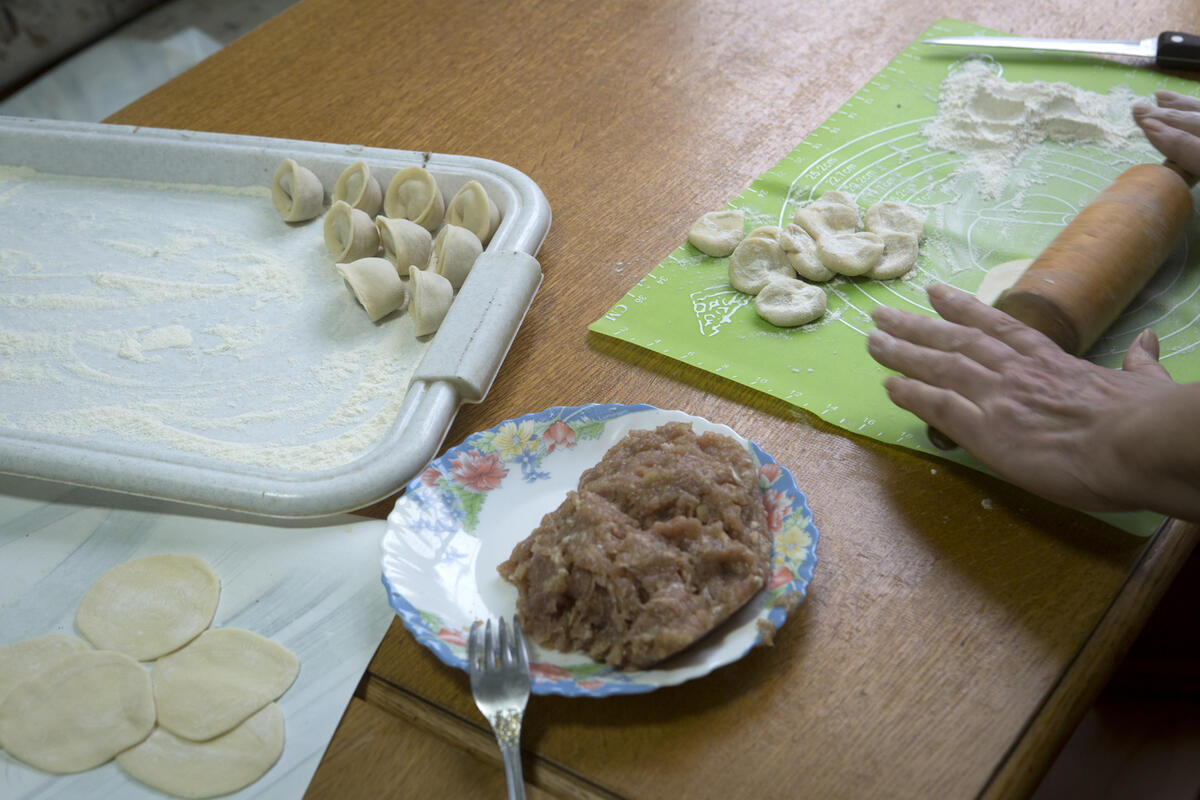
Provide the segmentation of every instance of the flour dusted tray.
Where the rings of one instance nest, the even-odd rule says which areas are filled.
[[[541,268],[534,258],[550,226],[550,209],[538,185],[514,168],[484,159],[336,144],[120,126],[0,118],[0,472],[273,516],[318,516],[361,507],[402,487],[437,451],[460,403],[482,401],[541,283]],[[322,238],[323,218],[296,225],[282,222],[269,197],[272,175],[284,157],[314,170],[328,192],[347,165],[363,160],[384,186],[403,167],[424,165],[448,200],[469,179],[481,183],[502,212],[501,223],[434,336],[416,337],[406,312],[372,323],[339,277]]]

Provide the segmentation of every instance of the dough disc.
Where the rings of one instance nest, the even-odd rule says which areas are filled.
[[[33,678],[65,660],[72,655],[90,650],[89,646],[80,638],[67,634],[50,634],[18,642],[0,649],[0,704],[17,685]]]
[[[109,651],[86,651],[69,657],[40,675],[17,686],[0,705],[0,746],[18,759],[47,772],[56,773],[80,772],[105,763],[122,751],[142,741],[154,728],[155,708],[150,678],[144,668],[127,655]]]
[[[987,271],[975,293],[977,299],[988,305],[993,305],[1002,293],[1015,284],[1035,259],[1019,259],[1000,264]]]
[[[283,646],[250,631],[239,629],[214,629],[205,632],[185,648],[156,662],[151,673],[160,726],[179,736],[196,741],[204,741],[227,732],[282,695],[296,678],[300,667],[297,657]]]
[[[129,561],[110,569],[89,588],[80,603],[75,620],[79,632],[98,649],[123,652],[140,661],[151,660],[182,647],[207,628],[211,622],[218,602],[220,589],[219,579],[202,559],[188,555],[155,555]]]
[[[227,733],[205,742],[195,742],[180,738],[160,727],[155,729],[145,741],[117,756],[117,763],[131,776],[149,786],[172,795],[187,798],[207,798],[231,793],[255,782],[265,774],[279,758],[284,744],[284,719],[278,705],[271,703]]]

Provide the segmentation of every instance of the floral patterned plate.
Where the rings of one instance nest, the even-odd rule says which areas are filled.
[[[621,671],[578,654],[566,654],[530,646],[534,693],[588,696],[640,693],[702,676],[743,656],[750,648],[769,639],[803,597],[815,566],[818,534],[805,499],[787,469],[731,429],[678,411],[665,411],[646,405],[595,405],[556,407],[512,420],[473,435],[432,462],[422,474],[412,480],[390,515],[382,546],[383,581],[393,608],[416,639],[449,665],[465,670],[467,633],[473,620],[514,615],[518,591],[499,576],[495,568],[578,483],[579,476],[630,430],[655,428],[670,421],[689,421],[696,432],[721,432],[743,442],[754,458],[774,540],[768,584],[735,615],[691,647],[649,670]]]

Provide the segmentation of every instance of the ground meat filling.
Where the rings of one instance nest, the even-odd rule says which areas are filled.
[[[525,633],[541,646],[561,651],[583,651],[595,660],[626,668],[645,668],[692,644],[748,601],[764,585],[772,546],[753,460],[742,445],[730,437],[713,433],[695,434],[688,423],[672,422],[653,430],[632,431],[581,477],[579,485],[498,567],[501,576],[519,588],[518,611]]]

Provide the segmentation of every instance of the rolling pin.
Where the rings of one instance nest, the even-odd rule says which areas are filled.
[[[1190,189],[1197,179],[1168,160],[1162,164],[1139,164],[1124,171],[1090,203],[1055,237],[1012,287],[1000,294],[994,306],[1048,336],[1065,351],[1081,357],[1143,288],[1165,260],[1192,219],[1193,207]],[[931,426],[928,430],[929,440],[940,449],[953,449],[955,443]]]

